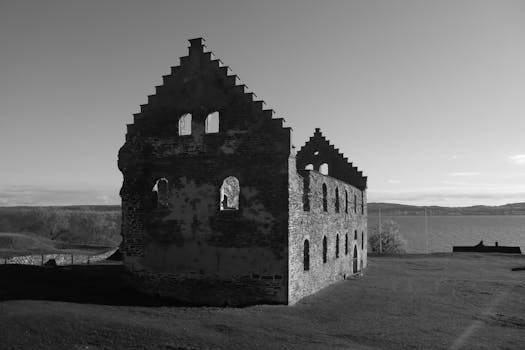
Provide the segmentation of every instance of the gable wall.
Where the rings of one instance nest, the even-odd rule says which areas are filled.
[[[366,189],[366,177],[354,166],[348,160],[340,151],[328,142],[317,127],[314,134],[297,153],[297,169],[304,169],[309,164],[313,165],[313,170],[320,171],[320,165],[324,163],[328,164],[328,175],[334,178],[341,180],[362,190]]]
[[[192,42],[189,56],[181,59],[183,66],[172,69],[173,75],[164,78],[164,84],[135,117],[135,124],[129,125],[125,143],[119,154],[119,167],[125,176],[121,191],[123,216],[122,232],[123,238],[122,248],[126,267],[132,272],[135,285],[145,292],[174,297],[186,301],[205,304],[246,304],[260,301],[273,302],[287,302],[288,160],[290,150],[290,129],[283,128],[280,120],[271,119],[271,112],[262,110],[262,104],[253,101],[233,79],[204,53],[200,42]],[[234,175],[240,182],[239,211],[220,211],[220,188],[224,179]],[[152,189],[156,180],[166,178],[169,184],[168,207],[158,206]],[[220,133],[204,134],[204,121],[207,114],[215,111],[220,112]],[[185,113],[192,113],[192,135],[178,136],[178,117]]]

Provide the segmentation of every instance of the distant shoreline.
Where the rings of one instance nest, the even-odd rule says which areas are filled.
[[[421,206],[417,206],[392,203],[380,203],[372,202],[368,204],[368,216],[378,216],[380,209],[383,216],[454,216],[477,215],[525,215],[525,202],[517,203],[513,203],[497,206],[490,206],[480,205],[464,207]],[[26,205],[24,206],[0,206],[0,216],[3,212],[27,209],[44,208],[53,208],[59,210],[82,211],[120,211],[121,206],[117,204],[115,205],[55,205],[33,206]]]
[[[514,203],[497,206],[488,206],[480,205],[464,207],[452,207],[430,206],[416,206],[391,203],[368,203],[368,216],[378,216],[381,210],[381,215],[388,216],[444,216],[489,215],[525,215],[525,203],[521,203]]]
[[[441,217],[514,217],[525,216],[525,214],[501,214],[497,213],[485,214],[472,214],[431,214],[433,215],[427,214],[427,218],[436,217],[434,218]],[[381,216],[382,218],[405,217],[425,217],[424,213],[422,214],[388,214],[382,213]],[[380,216],[376,213],[372,214],[368,214],[367,217],[370,218],[377,218]]]
[[[513,203],[496,206],[478,205],[465,207],[420,206],[392,203],[377,203],[373,202],[368,204],[368,216],[379,216],[379,210],[381,210],[381,215],[386,216],[452,216],[475,215],[525,215],[525,203]],[[81,211],[85,210],[92,211],[120,211],[120,204],[108,205],[100,205],[80,204],[78,205],[33,205],[0,206],[0,216],[3,211],[14,211],[24,209],[47,208],[54,208],[60,210],[64,210]]]

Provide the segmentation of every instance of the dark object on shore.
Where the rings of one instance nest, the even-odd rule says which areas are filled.
[[[517,268],[512,268],[511,271],[525,271],[525,267],[515,267]]]
[[[122,261],[122,254],[119,247],[113,254],[109,256],[106,260],[117,261]]]
[[[521,250],[520,247],[503,246],[499,246],[497,241],[494,246],[485,246],[481,240],[477,245],[473,246],[453,246],[453,252],[470,252],[493,253],[498,253],[517,254],[521,254]]]
[[[55,259],[50,259],[43,264],[44,266],[53,267],[57,267],[57,264]]]

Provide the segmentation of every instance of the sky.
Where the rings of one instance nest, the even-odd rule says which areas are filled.
[[[187,54],[188,38],[205,37],[207,48],[232,69],[249,88],[293,128],[293,143],[299,148],[317,128],[368,176],[368,201],[424,205],[464,206],[477,204],[494,205],[525,201],[525,1],[444,0],[440,1],[408,0],[329,1],[291,0],[267,1],[154,1],[0,0],[0,205],[118,204],[122,177],[117,167],[117,152],[124,142],[126,126],[164,76]]]

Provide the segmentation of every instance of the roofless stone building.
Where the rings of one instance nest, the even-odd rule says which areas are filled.
[[[228,74],[228,69],[204,50],[203,39],[190,39],[189,55],[180,59],[180,66],[173,67],[170,74],[163,77],[163,83],[134,116],[134,123],[127,126],[126,142],[120,150],[118,164],[124,178],[120,194],[122,198],[122,250],[125,267],[131,274],[133,284],[141,291],[199,304],[222,305],[238,305],[262,302],[292,304],[330,284],[360,272],[367,264],[366,177],[326,140],[319,129],[296,154],[291,143],[291,128],[283,126],[283,118],[273,118],[273,110],[263,108],[263,101],[254,100],[254,94],[245,91],[245,86],[236,84],[237,76]]]

